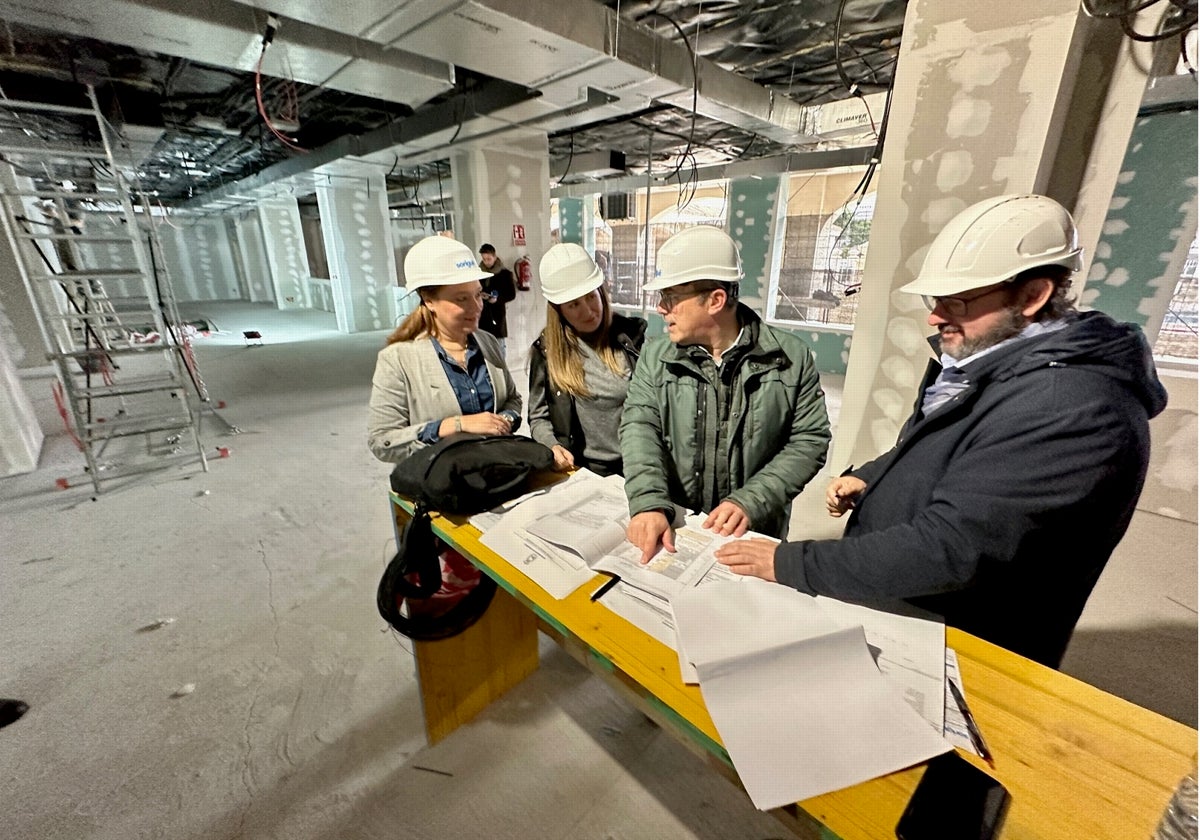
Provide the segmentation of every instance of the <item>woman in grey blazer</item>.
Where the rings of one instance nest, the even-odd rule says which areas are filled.
[[[494,336],[478,330],[482,304],[481,278],[489,276],[477,266],[471,249],[455,240],[433,235],[415,244],[404,261],[407,288],[418,292],[421,304],[388,338],[388,344],[378,355],[369,406],[368,446],[380,461],[398,462],[422,447],[453,433],[510,434],[520,425],[522,401]]]

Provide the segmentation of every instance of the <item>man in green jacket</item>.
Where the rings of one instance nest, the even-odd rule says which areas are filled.
[[[743,535],[750,530],[781,538],[786,536],[791,502],[824,463],[830,435],[824,397],[811,353],[800,339],[764,324],[752,310],[737,300],[743,272],[737,246],[725,232],[711,226],[696,226],[671,237],[658,252],[656,277],[644,289],[659,292],[657,311],[666,323],[667,336],[647,342],[636,368],[623,411],[620,436],[631,519],[626,537],[643,551],[642,562],[648,562],[661,547],[674,552],[673,506],[708,512],[704,525],[720,535]]]

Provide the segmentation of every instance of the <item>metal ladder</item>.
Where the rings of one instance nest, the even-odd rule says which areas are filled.
[[[144,194],[138,190],[140,213],[136,212],[124,174],[114,154],[117,131],[107,123],[92,86],[87,86],[88,107],[73,107],[0,98],[0,111],[22,128],[0,135],[0,153],[16,175],[0,184],[0,218],[37,318],[47,355],[54,364],[95,493],[101,493],[105,482],[139,473],[192,464],[209,469],[200,436],[200,406],[208,401],[167,277],[159,277],[150,252],[156,241],[153,216]],[[77,146],[51,142],[39,130],[42,119],[75,121],[83,138]],[[101,230],[83,230],[83,219]],[[110,297],[110,287],[121,291]]]

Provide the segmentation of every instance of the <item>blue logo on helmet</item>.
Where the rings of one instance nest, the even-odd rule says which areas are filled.
[[[475,260],[471,259],[466,259],[455,262],[455,268],[472,268],[476,266]]]

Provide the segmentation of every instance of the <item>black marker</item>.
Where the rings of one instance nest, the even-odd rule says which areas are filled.
[[[976,749],[982,757],[990,766],[994,767],[994,760],[991,752],[985,742],[977,723],[969,709],[961,692],[953,680],[949,678],[948,682],[951,693],[964,718],[970,737]]]
[[[595,602],[615,586],[620,580],[618,576],[613,576],[599,587],[589,598],[590,601]]]

